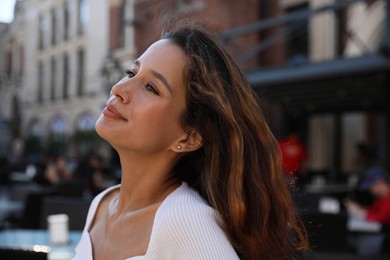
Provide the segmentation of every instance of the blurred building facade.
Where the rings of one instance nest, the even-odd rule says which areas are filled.
[[[101,71],[110,52],[109,45],[110,23],[113,18],[110,10],[123,3],[119,1],[98,0],[93,2],[85,0],[57,0],[53,1],[19,0],[15,6],[14,19],[2,35],[2,54],[5,61],[2,65],[1,98],[1,109],[0,118],[10,123],[13,138],[22,138],[33,145],[43,144],[57,146],[51,153],[78,153],[77,136],[93,135],[94,124],[104,106],[108,93],[105,75]],[[133,38],[129,37],[131,43],[121,46],[115,46],[115,49],[122,49],[126,46],[126,53],[134,53],[132,42]],[[72,136],[76,136],[76,146],[71,147],[67,146]],[[127,55],[125,59],[132,60],[132,55]]]
[[[312,171],[325,173],[330,179],[354,172],[359,166],[357,146],[363,144],[370,148],[370,162],[382,164],[389,168],[389,106],[387,100],[389,96],[389,72],[390,68],[389,57],[389,1],[352,1],[311,0],[309,1],[279,1],[279,13],[283,14],[282,19],[270,19],[266,21],[274,27],[266,27],[262,32],[271,34],[262,42],[274,41],[270,48],[264,48],[264,54],[273,48],[275,52],[284,53],[284,57],[267,64],[277,65],[277,69],[261,68],[250,71],[247,75],[255,89],[270,102],[271,111],[279,111],[282,118],[274,122],[277,135],[283,136],[289,131],[299,132],[304,138],[309,151],[309,159],[307,167]],[[249,25],[246,29],[251,31]]]
[[[161,31],[177,21],[185,19],[199,21],[220,35],[223,42],[245,72],[256,91],[264,98],[265,112],[275,135],[279,138],[291,131],[298,131],[309,150],[309,167],[315,171],[348,172],[353,170],[356,143],[365,143],[380,150],[388,149],[389,109],[384,100],[388,95],[388,57],[383,53],[388,36],[388,0],[246,0],[242,1],[224,0],[61,0],[44,1],[32,0],[19,0],[15,6],[15,20],[1,32],[1,59],[0,66],[2,74],[0,84],[0,118],[11,123],[14,137],[46,139],[51,138],[63,139],[68,136],[93,130],[95,120],[100,114],[110,88],[121,77],[126,67],[155,40],[160,36]]]
[[[283,1],[262,1],[260,6],[261,20],[253,23],[226,31],[223,36],[228,46],[235,44],[235,40],[249,33],[258,32],[259,42],[255,48],[238,56],[237,60],[242,64],[252,59],[256,59],[257,64],[246,69],[246,74],[253,87],[265,101],[265,110],[276,137],[280,138],[292,132],[298,134],[307,146],[309,150],[307,167],[311,172],[322,174],[331,179],[346,178],[360,167],[358,146],[363,145],[370,150],[370,163],[384,164],[389,170],[390,130],[390,109],[387,101],[389,97],[389,72],[390,68],[389,57],[389,1],[375,0],[368,1],[360,0],[287,0]]]
[[[246,5],[239,4],[234,1],[225,4],[221,1],[181,1],[87,0],[56,0],[50,1],[28,0],[18,0],[15,5],[14,18],[11,24],[4,24],[1,33],[1,77],[0,88],[1,104],[0,119],[7,125],[10,139],[7,143],[3,142],[3,155],[12,149],[12,144],[16,139],[18,144],[24,139],[25,147],[32,156],[45,153],[67,154],[71,156],[79,156],[81,148],[78,137],[85,138],[94,133],[94,123],[101,113],[111,87],[124,75],[125,68],[131,65],[135,57],[144,51],[151,43],[157,39],[165,26],[175,20],[201,15],[198,20],[204,19],[208,25],[213,23],[212,29],[221,31],[259,19],[257,11],[257,1],[251,0],[245,1]],[[237,7],[240,12],[231,17]],[[252,46],[257,38],[252,37]],[[240,13],[248,13],[242,17]],[[245,37],[244,42],[251,38]],[[249,6],[256,7],[250,10]]]

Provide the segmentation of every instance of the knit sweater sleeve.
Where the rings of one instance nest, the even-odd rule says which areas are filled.
[[[200,197],[198,193],[190,188],[185,184],[165,200],[156,214],[154,225],[148,252],[150,259],[183,259],[187,260],[196,259],[224,260],[239,259],[236,253],[222,229],[222,222],[219,216],[215,210],[206,204],[206,202]]]

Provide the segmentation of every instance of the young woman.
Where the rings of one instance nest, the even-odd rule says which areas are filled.
[[[97,196],[91,205],[83,235],[76,250],[75,259],[237,259],[242,255],[250,259],[291,259],[308,249],[306,236],[295,212],[282,169],[278,145],[266,123],[254,93],[239,68],[211,34],[197,26],[183,26],[166,33],[146,50],[127,71],[128,75],[113,87],[106,106],[96,124],[96,131],[116,149],[120,157],[122,169],[121,185],[110,188]]]

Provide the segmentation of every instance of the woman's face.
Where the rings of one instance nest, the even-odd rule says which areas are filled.
[[[134,63],[131,68],[127,71],[128,75],[115,85],[112,89],[106,107],[96,123],[96,129],[100,136],[108,141],[119,151],[123,150],[144,153],[157,153],[175,147],[178,140],[185,133],[180,124],[180,118],[185,110],[185,85],[183,75],[184,68],[187,62],[187,56],[179,47],[168,40],[160,40],[150,46]]]

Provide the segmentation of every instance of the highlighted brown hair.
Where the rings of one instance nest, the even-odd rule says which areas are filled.
[[[217,39],[207,31],[196,25],[183,25],[175,28],[163,34],[162,39],[168,39],[182,48],[189,57],[189,61],[185,69],[187,110],[182,117],[182,124],[185,129],[194,129],[201,135],[204,145],[196,151],[185,155],[176,165],[174,171],[181,178],[197,189],[205,198],[221,215],[225,224],[225,230],[232,244],[240,255],[245,255],[251,259],[291,259],[308,249],[306,233],[294,209],[288,185],[281,167],[281,157],[277,142],[267,124],[256,96],[250,85],[239,68],[230,56],[220,45]]]

